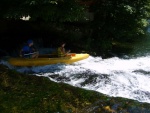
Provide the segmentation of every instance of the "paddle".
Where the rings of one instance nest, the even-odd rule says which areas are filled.
[[[76,53],[68,53],[67,56],[72,56],[72,57],[76,56]]]
[[[34,52],[32,53],[24,54],[24,56],[35,54],[38,52]]]

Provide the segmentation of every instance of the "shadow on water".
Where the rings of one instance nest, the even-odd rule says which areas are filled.
[[[115,55],[113,56],[117,56],[117,57],[126,59],[139,57],[142,56],[146,56],[150,54],[150,37],[147,37],[147,38],[140,40],[138,40],[134,42],[127,42],[129,43],[121,42],[123,43],[118,42],[114,42],[113,45],[111,54]]]
[[[63,64],[56,64],[52,65],[41,66],[37,66],[33,67],[35,66],[31,67],[15,67],[15,69],[19,72],[29,74],[34,74],[43,75],[45,73],[56,73],[64,69],[65,67],[65,65]]]

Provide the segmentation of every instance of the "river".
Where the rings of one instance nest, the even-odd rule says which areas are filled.
[[[57,82],[63,82],[72,85],[72,86],[84,88],[90,90],[94,90],[110,96],[117,97],[122,97],[130,99],[138,100],[140,102],[145,102],[150,103],[150,55],[146,55],[142,56],[136,57],[131,57],[125,56],[124,58],[114,57],[106,59],[102,59],[101,57],[95,57],[91,56],[88,58],[84,60],[68,65],[60,64],[43,66],[28,68],[29,67],[20,68],[16,68],[3,61],[0,62],[6,65],[7,65],[11,68],[15,68],[18,72],[24,73],[28,73],[32,75],[48,77],[51,80]]]

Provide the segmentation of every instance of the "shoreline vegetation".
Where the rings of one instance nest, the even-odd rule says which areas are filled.
[[[87,90],[80,88],[71,86],[67,84],[63,83],[56,83],[50,80],[46,77],[39,77],[39,76],[23,74],[15,71],[16,70],[10,70],[7,66],[1,65],[0,66],[0,103],[0,112],[3,113],[57,113],[122,113],[149,113],[150,111],[150,104],[146,103],[144,103],[129,99],[117,97],[111,97],[104,94],[99,93],[95,91]]]

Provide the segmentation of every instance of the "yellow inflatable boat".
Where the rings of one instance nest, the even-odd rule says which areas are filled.
[[[52,58],[51,55],[40,55],[39,58],[34,59],[28,58],[9,58],[8,61],[11,65],[16,66],[41,66],[53,64],[63,63],[64,64],[69,64],[85,59],[89,57],[89,54],[83,53],[85,54],[78,54],[73,53],[73,54],[68,55],[70,56],[62,57],[57,58],[59,57]]]

